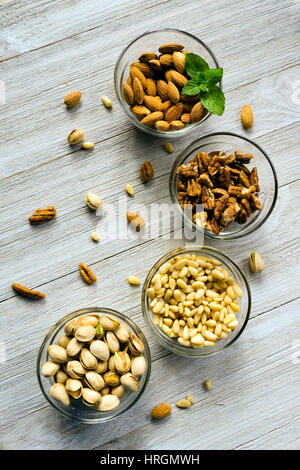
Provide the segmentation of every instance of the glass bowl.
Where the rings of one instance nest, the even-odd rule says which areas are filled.
[[[171,139],[181,137],[197,129],[210,115],[210,113],[206,114],[201,121],[193,124],[189,124],[182,129],[164,132],[146,126],[140,123],[139,119],[131,112],[129,106],[124,99],[122,90],[123,84],[127,79],[129,75],[129,70],[130,66],[133,62],[138,61],[138,57],[142,52],[149,51],[157,51],[160,45],[172,42],[177,42],[184,45],[185,50],[189,50],[203,57],[211,68],[219,68],[218,61],[213,53],[206,44],[196,37],[186,32],[179,30],[178,29],[164,29],[147,32],[133,40],[121,53],[117,61],[114,72],[114,78],[115,90],[119,101],[124,111],[136,127],[145,132],[153,136],[161,137]]]
[[[151,357],[149,347],[145,336],[136,324],[126,316],[112,309],[92,307],[79,310],[72,313],[64,317],[53,326],[44,339],[39,351],[38,355],[36,368],[38,381],[41,389],[48,402],[58,411],[66,417],[88,424],[96,424],[117,418],[134,405],[142,395],[146,388],[149,380],[151,368]],[[140,338],[144,346],[144,354],[147,364],[147,370],[143,376],[139,377],[140,386],[137,392],[129,392],[120,399],[120,405],[112,411],[106,412],[99,412],[77,400],[71,398],[70,406],[65,406],[50,395],[50,389],[54,382],[54,377],[44,377],[41,372],[43,364],[49,359],[47,350],[49,345],[54,343],[57,344],[60,336],[64,334],[64,327],[67,322],[74,318],[93,313],[106,314],[117,317],[125,324],[126,324],[133,333]]]
[[[173,165],[170,176],[169,183],[169,189],[172,202],[182,214],[184,223],[194,230],[201,230],[184,212],[178,203],[177,192],[177,170],[179,166],[192,160],[196,154],[200,151],[208,153],[215,150],[222,150],[228,153],[238,150],[253,154],[253,158],[247,166],[250,170],[254,167],[257,167],[260,189],[259,198],[263,206],[262,211],[257,211],[251,215],[245,224],[233,223],[217,235],[208,230],[204,229],[204,234],[210,238],[223,240],[240,238],[251,233],[264,224],[273,211],[276,202],[278,191],[278,184],[276,172],[271,160],[263,149],[259,145],[245,137],[233,133],[225,132],[219,132],[204,136],[194,141],[179,154]]]
[[[251,294],[249,285],[245,275],[235,262],[224,253],[216,249],[205,246],[191,246],[179,248],[168,253],[156,262],[149,272],[144,283],[141,302],[143,315],[146,322],[154,335],[160,344],[174,353],[183,356],[197,358],[209,356],[218,353],[226,347],[235,342],[245,328],[249,318],[251,307]],[[238,321],[238,326],[224,338],[218,340],[214,346],[195,348],[189,346],[185,346],[179,343],[176,338],[170,338],[161,328],[154,324],[148,298],[147,291],[151,284],[152,279],[162,265],[171,259],[179,255],[184,255],[187,254],[193,254],[219,260],[242,289],[243,295],[239,302],[240,311],[235,314]]]

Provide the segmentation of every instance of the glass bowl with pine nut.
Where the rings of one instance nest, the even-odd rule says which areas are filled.
[[[180,137],[196,130],[211,114],[203,109],[201,116],[195,115],[196,122],[191,122],[190,111],[196,102],[193,97],[180,97],[178,106],[177,98],[173,98],[173,92],[179,95],[183,84],[167,75],[170,70],[180,74],[179,70],[185,75],[185,70],[181,70],[180,59],[185,52],[190,52],[200,55],[208,64],[210,68],[218,68],[219,64],[215,56],[206,44],[192,34],[176,29],[162,29],[144,33],[132,41],[121,53],[115,66],[114,77],[115,90],[119,101],[123,110],[137,128],[151,135],[170,139]],[[158,108],[153,103],[154,97],[163,102],[164,107],[158,111],[163,114],[157,119],[165,124],[155,128],[155,122],[144,125],[141,121],[146,117],[150,107],[151,113],[157,112]],[[141,93],[133,93],[133,83],[131,69],[132,65],[144,71],[145,75],[142,79],[142,86]],[[168,107],[174,106],[177,101],[177,107],[174,128],[166,129],[167,111]],[[172,104],[165,89],[169,81],[173,83]],[[174,51],[170,49],[160,52],[159,47],[170,44],[174,44],[179,46]],[[158,63],[159,70],[153,68],[155,64],[150,63],[150,59]],[[137,106],[147,108],[144,115],[142,109],[137,109],[135,115],[134,111]],[[178,56],[175,62],[177,70],[172,59],[174,52]],[[129,85],[130,90],[124,93],[124,84]],[[147,51],[151,52],[152,56],[147,56]],[[156,85],[159,79],[161,86]],[[184,75],[182,79],[187,81]],[[173,87],[174,83],[178,91]],[[184,49],[179,48],[180,44]],[[162,64],[160,62],[163,55]]]
[[[237,339],[245,328],[249,318],[251,306],[251,296],[249,284],[244,274],[234,261],[225,254],[218,250],[207,246],[194,246],[190,247],[179,248],[163,256],[150,270],[144,283],[142,295],[142,311],[147,324],[160,344],[175,353],[181,355],[194,358],[208,356],[219,352]]]
[[[150,351],[146,338],[138,326],[126,316],[112,309],[92,307],[79,310],[64,317],[53,326],[44,339],[39,351],[37,361],[37,377],[42,392],[50,404],[58,411],[66,417],[88,424],[96,424],[117,418],[132,407],[141,397],[147,386],[150,377],[151,363]]]
[[[204,230],[204,234],[210,238],[226,240],[235,239],[248,235],[263,225],[272,213],[276,203],[278,192],[278,182],[276,172],[271,160],[265,151],[255,142],[243,136],[228,132],[219,132],[206,135],[192,142],[180,153],[174,162],[171,170],[169,182],[169,189],[171,201],[182,215],[184,223],[194,230]],[[192,220],[188,211],[183,210],[184,204],[190,204],[197,212],[197,204],[203,205],[198,215],[208,214],[207,220],[195,219],[194,212]],[[231,200],[237,209],[232,222],[229,204]],[[216,215],[217,206],[224,198],[226,204]],[[194,163],[197,174],[194,176],[189,172]],[[225,181],[223,175],[229,171],[231,181]],[[230,215],[224,223],[222,218],[225,211]],[[210,203],[210,198],[212,202],[212,209],[204,205]],[[220,159],[215,166],[212,161]],[[197,190],[195,182],[201,186]],[[202,161],[205,156],[206,162]]]

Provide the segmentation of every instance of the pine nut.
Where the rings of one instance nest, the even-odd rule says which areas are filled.
[[[102,96],[102,99],[101,97],[103,104],[106,106],[104,107],[111,108],[112,106],[112,101],[106,96]]]

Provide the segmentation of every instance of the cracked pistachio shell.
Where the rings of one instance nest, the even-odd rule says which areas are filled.
[[[145,356],[138,356],[134,358],[132,362],[131,369],[132,373],[136,376],[140,376],[144,374],[146,372],[147,368],[147,363],[144,357]]]
[[[73,336],[79,324],[78,319],[75,318],[66,323],[64,327],[64,331],[66,336]]]
[[[96,391],[89,388],[83,388],[82,393],[82,402],[89,406],[97,406],[101,401],[101,395]]]
[[[65,384],[66,380],[67,382],[68,376],[64,371],[60,370],[59,370],[56,375],[56,382],[58,383]]]
[[[79,361],[74,361],[76,360],[72,361],[69,361],[67,364],[65,369],[67,374],[72,378],[79,379],[80,379],[84,376],[87,371],[82,365]]]
[[[132,333],[129,338],[128,345],[130,350],[133,355],[137,356],[142,354],[144,350],[144,346],[142,342],[137,336]]]
[[[124,385],[120,385],[118,386],[113,388],[111,392],[111,394],[117,396],[118,398],[122,398],[127,392],[123,386]]]
[[[249,258],[250,269],[255,273],[259,273],[263,271],[264,267],[264,262],[260,254],[256,252],[252,252]]]
[[[102,361],[108,361],[110,354],[109,349],[105,342],[100,340],[93,340],[90,345],[90,347],[89,347],[91,352],[96,358],[101,360]]]
[[[110,371],[106,373],[105,373],[103,377],[106,384],[106,385],[111,386],[118,386],[120,383],[120,378],[118,374],[114,371]]]
[[[114,355],[113,355],[111,356],[110,357],[108,363],[108,369],[111,371],[115,370]]]
[[[74,336],[68,344],[66,349],[67,355],[71,357],[75,357],[80,352],[83,347],[83,343],[78,341]]]
[[[85,376],[84,381],[88,388],[98,391],[103,388],[104,388],[105,384],[103,377],[99,374],[93,371],[88,371]]]
[[[110,331],[114,330],[119,327],[120,323],[115,319],[112,318],[108,316],[102,316],[99,322],[101,326],[102,326],[104,330]]]
[[[130,391],[137,392],[137,391],[139,387],[139,382],[135,375],[131,373],[127,373],[127,374],[121,376],[120,381],[123,386],[125,389]]]
[[[82,392],[83,388],[82,383],[78,380],[76,379],[68,378],[65,385],[67,393],[70,395],[75,399],[77,399],[81,397]]]
[[[96,366],[95,372],[99,373],[100,374],[105,373],[107,371],[108,365],[107,361],[98,361],[97,368]]]
[[[91,369],[96,369],[98,362],[96,358],[87,348],[83,348],[81,351],[80,356],[80,361],[83,367],[90,370]]]
[[[58,345],[53,344],[48,346],[48,353],[53,362],[55,362],[59,364],[62,364],[67,361],[67,353],[65,349]]]
[[[86,325],[84,326],[80,326],[76,329],[75,333],[75,337],[78,341],[83,342],[87,342],[91,341],[94,337],[96,333],[96,329],[92,326],[90,325]]]
[[[112,354],[119,351],[120,349],[120,345],[119,341],[115,335],[112,331],[108,331],[106,334],[106,342],[109,349]]]
[[[71,340],[71,338],[69,336],[63,335],[59,338],[58,342],[59,346],[60,346],[66,349],[67,347],[67,346]]]
[[[63,405],[68,406],[70,405],[70,399],[67,392],[66,393],[66,389],[64,385],[59,383],[56,383],[52,385],[50,389],[50,395],[57,400],[60,401]]]
[[[129,329],[125,324],[121,323],[120,324],[114,332],[120,342],[125,343],[127,343],[129,339],[130,334],[130,330]]]
[[[102,206],[103,204],[102,199],[97,195],[95,193],[89,192],[85,198],[86,203],[89,208],[93,210],[97,210],[97,208]]]
[[[95,328],[96,328],[99,322],[99,316],[97,315],[85,315],[79,318],[79,326],[84,326],[89,325],[94,327]]]
[[[111,388],[108,386],[104,387],[104,388],[100,390],[100,393],[102,397],[110,393]]]
[[[42,375],[46,377],[51,377],[55,375],[59,371],[60,367],[60,365],[51,361],[48,361],[44,363],[42,367]]]
[[[131,365],[131,360],[127,352],[123,351],[119,352],[116,352],[113,357],[114,357],[114,363],[115,369],[118,373],[122,375],[127,373],[130,369]]]
[[[96,410],[102,412],[106,412],[111,411],[119,406],[120,402],[119,398],[115,395],[112,395],[108,394],[104,396],[102,396],[101,402],[96,406]]]

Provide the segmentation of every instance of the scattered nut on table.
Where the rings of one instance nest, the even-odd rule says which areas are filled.
[[[69,134],[68,139],[67,139],[70,145],[75,145],[79,143],[83,140],[84,135],[84,131],[81,129],[75,129]]]
[[[129,284],[136,285],[140,285],[140,280],[135,276],[132,275],[128,277],[128,280]]]
[[[77,105],[81,99],[82,93],[77,91],[75,92],[71,92],[66,95],[64,99],[64,101],[65,105],[69,108],[71,108]]]
[[[95,193],[89,192],[85,198],[85,201],[87,205],[91,210],[95,210],[95,211],[100,207],[102,207],[103,203],[101,198],[97,195]]]
[[[204,384],[206,388],[208,391],[212,389],[212,383],[210,379],[206,379],[208,380],[205,380]]]
[[[106,108],[110,108],[112,107],[112,103],[111,99],[106,96],[102,96],[102,101]]]
[[[155,407],[151,412],[151,414],[152,418],[157,419],[162,419],[168,416],[171,412],[171,408],[169,404],[165,403],[164,403]]]
[[[259,253],[255,252],[254,252],[250,254],[249,261],[250,269],[255,273],[261,273],[264,269],[264,263],[263,259]]]

